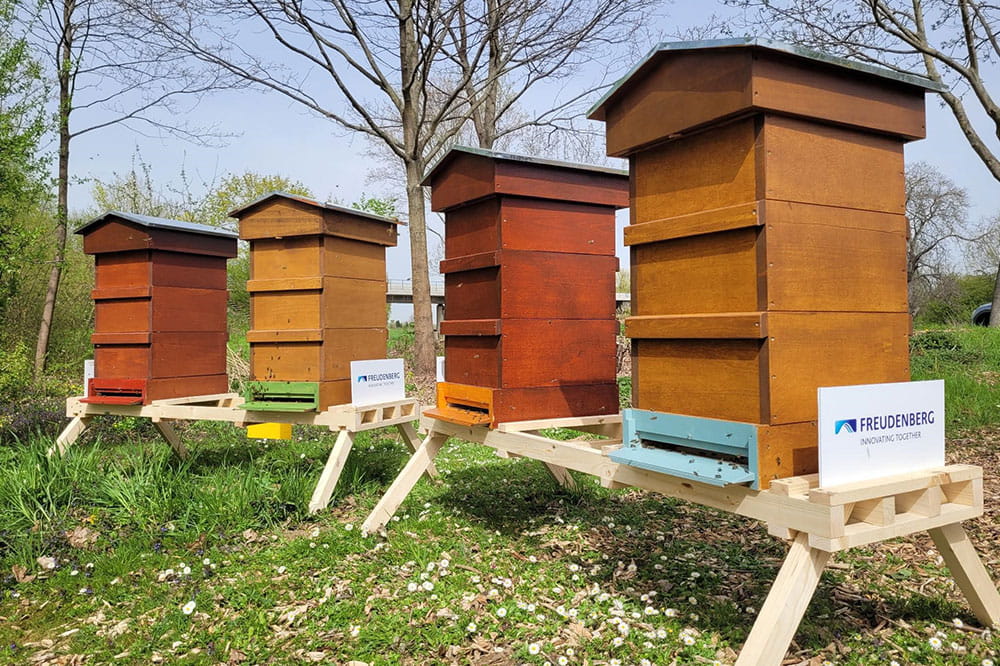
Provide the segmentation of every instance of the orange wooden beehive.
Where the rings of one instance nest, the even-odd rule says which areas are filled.
[[[618,412],[615,341],[615,210],[628,204],[628,176],[624,172],[460,147],[452,149],[429,173],[423,184],[432,186],[432,209],[445,212],[445,258],[440,267],[445,276],[446,320],[440,324],[445,338],[445,382],[438,384],[437,408],[428,413],[434,417],[465,423],[497,423]]]
[[[633,316],[626,321],[626,334],[633,339],[633,410],[625,416],[626,442],[619,460],[712,482],[750,482],[766,488],[771,479],[816,471],[817,387],[901,381],[909,379],[903,144],[924,136],[924,94],[928,81],[762,40],[749,39],[661,45],[593,109],[590,117],[606,121],[608,153],[629,158],[633,185],[630,225],[624,234],[631,251]],[[700,417],[753,426],[739,429],[749,440],[729,449],[712,438],[738,439],[722,425],[701,441],[685,432],[702,426],[681,416]],[[691,450],[740,458],[740,463],[707,468]],[[645,446],[646,440],[664,445],[662,453]]]
[[[356,210],[281,193],[271,193],[231,213],[239,220],[240,238],[250,242],[251,329],[247,335],[251,353],[251,373],[247,408],[279,410],[323,410],[330,406],[351,403],[350,361],[385,357],[387,333],[385,247],[396,245],[398,221]]]
[[[85,224],[76,233],[83,235],[84,252],[95,255],[95,330],[91,340],[95,346],[95,377],[89,382],[87,402],[113,404],[147,404],[153,400],[228,392],[226,369],[227,316],[226,259],[236,256],[236,234],[215,227],[112,211]]]

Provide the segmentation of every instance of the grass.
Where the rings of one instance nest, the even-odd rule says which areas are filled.
[[[45,458],[51,438],[39,437],[0,450],[0,664],[224,663],[517,664],[641,664],[732,664],[783,556],[784,546],[752,521],[634,490],[606,490],[584,476],[577,491],[561,490],[534,460],[499,460],[487,449],[453,439],[437,459],[443,482],[420,481],[382,537],[363,537],[357,528],[406,459],[405,448],[389,430],[360,434],[329,511],[312,518],[305,512],[310,493],[333,441],[328,432],[298,427],[291,442],[254,441],[227,424],[193,423],[181,429],[193,457],[178,462],[143,420],[105,419],[62,459]],[[979,664],[1000,654],[1000,641],[979,629],[925,535],[844,553],[825,575],[792,649],[802,664]],[[980,330],[914,337],[914,378],[944,376],[948,387],[951,457],[988,466],[987,503],[998,497],[995,445],[1000,441],[996,388],[987,375],[996,365],[996,339]],[[990,514],[969,526],[986,562],[1000,561],[1000,526]]]

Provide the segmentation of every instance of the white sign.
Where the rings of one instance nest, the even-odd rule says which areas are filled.
[[[900,474],[944,465],[945,420],[943,380],[818,388],[819,414],[819,487],[826,487]]]
[[[437,382],[445,382],[445,358],[446,357],[442,356],[437,357],[436,372],[436,378]]]
[[[89,391],[90,385],[89,380],[95,378],[95,369],[94,360],[84,360],[84,366],[83,393],[84,397],[89,397]]]
[[[354,361],[350,362],[352,405],[368,405],[405,399],[404,368],[403,359],[381,359],[377,360]]]

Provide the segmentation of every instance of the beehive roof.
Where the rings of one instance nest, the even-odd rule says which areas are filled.
[[[274,198],[280,198],[294,201],[319,208],[366,218],[380,222],[401,225],[406,224],[396,218],[386,217],[349,207],[328,203],[321,202],[302,196],[280,191],[272,191],[247,204],[228,213],[229,216],[238,218]]]
[[[729,48],[751,48],[779,52],[831,66],[852,70],[858,73],[882,78],[901,84],[938,92],[945,90],[943,86],[922,76],[906,72],[901,72],[778,41],[756,37],[695,41],[664,42],[655,47],[609,89],[587,113],[588,119],[605,121],[605,113],[608,105],[628,88],[630,82],[642,78],[648,68],[655,66],[658,60],[672,53]]]
[[[117,211],[108,211],[84,224],[75,231],[76,234],[85,234],[89,230],[102,223],[111,219],[116,218],[145,227],[155,229],[162,229],[229,238],[237,238],[236,232],[213,226],[164,218]]]
[[[614,168],[563,161],[525,155],[502,152],[479,148],[456,145],[435,162],[426,172],[421,185],[429,186],[434,175],[443,168],[446,164],[459,155],[464,154],[484,157],[500,161],[520,162],[532,165],[567,169],[577,171],[604,173],[617,176],[628,176],[628,171]]]

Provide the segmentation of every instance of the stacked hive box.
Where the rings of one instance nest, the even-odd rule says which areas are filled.
[[[230,214],[240,220],[240,238],[250,242],[250,267],[251,328],[247,337],[251,350],[251,380],[245,408],[260,410],[300,411],[323,410],[330,406],[351,403],[350,361],[383,358],[386,352],[386,287],[385,248],[396,244],[398,221],[383,217],[281,193],[272,193]]]
[[[89,382],[87,402],[106,404],[147,404],[153,400],[228,392],[226,369],[227,313],[226,260],[236,255],[236,234],[208,226],[118,212],[110,212],[89,222],[75,232],[84,236],[84,252],[95,255],[95,331],[92,337],[95,348],[95,377]]]
[[[633,181],[632,218],[624,239],[631,249],[633,315],[625,326],[633,346],[633,410],[625,415],[626,443],[617,460],[719,484],[748,482],[766,488],[771,479],[816,471],[817,387],[900,381],[909,379],[903,143],[924,136],[924,80],[759,40],[729,41],[662,45],[595,107],[590,117],[606,121],[608,154],[629,157]]]
[[[616,352],[614,224],[615,210],[628,204],[628,177],[624,172],[527,158],[468,148],[454,148],[430,172],[423,184],[432,186],[432,209],[446,212],[445,260],[440,265],[445,277],[446,320],[440,324],[445,338],[445,382],[438,385],[438,408],[429,412],[437,418],[470,424],[614,413],[619,409],[615,372]]]

